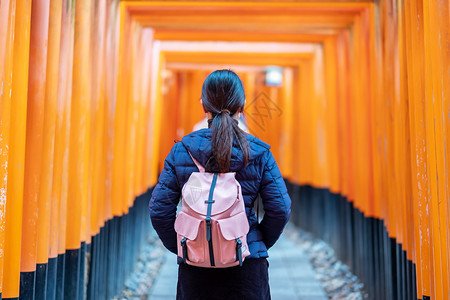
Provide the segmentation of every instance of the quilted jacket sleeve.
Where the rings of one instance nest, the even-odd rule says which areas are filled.
[[[260,189],[260,194],[264,208],[265,213],[259,227],[263,235],[263,240],[267,248],[273,246],[281,234],[285,225],[289,219],[291,202],[285,183],[271,151],[267,151],[266,158],[266,163],[263,172]]]
[[[166,158],[164,168],[160,175],[158,182],[153,191],[149,206],[150,216],[153,226],[164,245],[167,249],[176,254],[177,252],[177,246],[176,233],[174,229],[174,224],[176,216],[176,210],[180,198],[181,190],[176,176],[174,164],[175,162],[176,150],[180,143],[174,145],[174,146],[169,154]]]

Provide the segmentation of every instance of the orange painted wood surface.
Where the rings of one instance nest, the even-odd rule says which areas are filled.
[[[47,65],[47,72],[45,98],[43,152],[41,172],[41,181],[39,197],[41,201],[46,201],[49,205],[48,210],[44,216],[46,222],[48,222],[49,230],[45,230],[45,225],[38,234],[38,250],[37,263],[44,263],[48,261],[48,258],[56,258],[58,255],[58,237],[59,227],[58,220],[61,201],[60,197],[54,197],[52,192],[55,179],[54,176],[55,164],[56,132],[57,128],[56,123],[58,96],[59,61],[62,24],[62,3],[58,1],[51,1],[50,5]]]
[[[10,136],[11,96],[12,77],[8,75],[12,73],[13,51],[13,44],[14,23],[15,19],[11,11],[15,9],[13,1],[5,1],[0,7],[0,96],[0,254],[0,292],[3,292],[3,268],[5,253],[5,225],[6,219],[5,214],[7,194],[8,178],[8,164],[9,158]]]
[[[30,56],[28,84],[26,139],[23,202],[21,264],[21,272],[30,272],[35,271],[37,259],[37,246],[38,228],[43,226],[48,233],[49,228],[43,218],[38,218],[39,214],[44,215],[44,210],[48,211],[48,206],[50,202],[46,199],[39,199],[39,192],[42,181],[42,167],[44,123],[47,59],[49,18],[49,1],[32,2],[30,41]]]
[[[2,297],[7,298],[19,297],[20,262],[21,252],[22,220],[23,204],[24,172],[26,132],[28,75],[31,13],[31,1],[13,1],[11,14],[14,14],[14,39],[11,80],[12,80],[11,92],[9,148],[10,150],[8,160],[5,223],[5,241],[3,275],[3,288]]]
[[[415,265],[418,298],[449,299],[450,273],[450,157],[450,99],[450,53],[450,5],[448,0],[308,1],[103,1],[26,1],[8,0],[0,3],[0,254],[0,289],[5,297],[17,297],[20,271],[32,271],[37,263],[44,263],[69,249],[79,249],[81,241],[89,243],[107,221],[127,214],[135,198],[156,184],[165,157],[176,140],[190,132],[204,116],[200,102],[201,85],[208,73],[217,68],[232,68],[242,77],[247,99],[245,112],[250,132],[269,143],[286,179],[293,183],[328,190],[345,198],[366,217],[381,220],[387,231]],[[281,66],[284,84],[278,88],[264,84],[264,69],[270,65]],[[208,42],[220,42],[224,49],[202,48]],[[268,51],[272,47],[285,49],[287,45],[303,51]],[[170,48],[168,42],[179,43],[179,48]]]

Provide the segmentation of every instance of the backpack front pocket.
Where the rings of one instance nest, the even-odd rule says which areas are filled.
[[[177,233],[178,255],[182,258],[184,262],[202,263],[206,261],[205,254],[204,242],[205,236],[205,232],[204,225],[202,225],[203,220],[195,218],[183,212],[179,212],[175,221],[174,229]]]
[[[238,262],[238,260],[241,264],[245,257],[249,255],[248,247],[246,241],[246,237],[249,230],[249,226],[247,217],[244,211],[234,216],[224,219],[218,220],[218,227],[221,233],[218,240],[220,252],[220,262],[223,264],[229,264],[234,262]]]

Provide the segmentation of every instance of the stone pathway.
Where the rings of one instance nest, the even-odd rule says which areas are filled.
[[[315,273],[304,251],[294,242],[285,235],[282,235],[279,241],[269,251],[269,276],[272,300],[326,300],[328,299],[319,282],[315,277]],[[175,299],[177,279],[177,267],[175,255],[167,252],[165,256],[165,260],[160,270],[158,277],[155,282],[149,296],[148,300],[162,300]]]

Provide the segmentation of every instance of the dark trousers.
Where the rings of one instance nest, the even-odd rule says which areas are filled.
[[[224,299],[228,300],[235,299],[258,300],[271,300],[268,275],[268,261],[263,257],[258,259],[249,259],[245,260],[242,267],[237,266],[229,268],[203,268],[191,266],[183,263],[179,264],[177,291],[177,300],[192,300],[211,299],[209,300]]]

